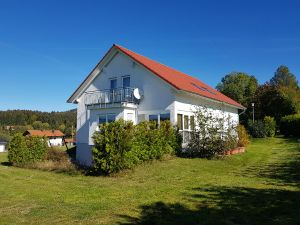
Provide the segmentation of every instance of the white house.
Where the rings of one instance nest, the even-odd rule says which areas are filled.
[[[23,135],[26,136],[32,136],[47,137],[48,139],[48,145],[49,147],[54,146],[61,146],[65,143],[63,142],[64,134],[59,130],[26,130]]]
[[[177,124],[180,130],[184,133],[191,130],[191,125],[189,121],[193,118],[194,111],[196,106],[204,105],[212,111],[216,116],[222,113],[228,115],[235,124],[239,122],[238,110],[244,107],[196,78],[183,73],[136,53],[118,45],[113,45],[101,60],[66,102],[77,104],[77,159],[81,164],[88,165],[92,165],[91,149],[93,146],[92,136],[99,124],[116,120],[117,119],[131,120],[135,124],[145,120],[156,120],[158,123],[163,120],[170,120],[173,124]]]
[[[0,152],[5,152],[6,151],[6,147],[7,143],[6,141],[1,141],[0,139]]]

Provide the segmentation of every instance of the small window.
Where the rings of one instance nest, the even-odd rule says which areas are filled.
[[[184,115],[184,129],[187,130],[189,129],[189,117],[186,115]]]
[[[107,123],[106,122],[106,115],[104,114],[105,115],[100,115],[99,118],[99,124]]]
[[[170,113],[163,113],[165,114],[160,114],[160,121],[170,120]]]
[[[177,125],[179,130],[183,130],[183,122],[182,124],[183,121],[182,117],[184,116],[181,114],[177,114]]]
[[[116,117],[116,115],[114,114],[107,114],[107,122],[109,123],[115,121]]]
[[[117,89],[117,79],[111,79],[110,82],[110,89],[112,90]]]
[[[130,76],[125,76],[127,77],[123,77],[123,88],[126,88],[130,87]]]
[[[190,126],[191,130],[195,130],[195,120],[194,116],[191,116],[190,119]]]
[[[158,122],[158,115],[149,115],[149,121],[154,121]]]

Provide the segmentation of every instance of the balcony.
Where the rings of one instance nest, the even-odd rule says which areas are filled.
[[[113,105],[123,103],[129,103],[138,104],[139,100],[135,98],[133,93],[134,89],[135,88],[131,88],[127,87],[129,88],[122,88],[110,90],[103,90],[86,92],[85,94],[84,101],[85,105],[89,106],[94,105],[105,106],[109,105]]]

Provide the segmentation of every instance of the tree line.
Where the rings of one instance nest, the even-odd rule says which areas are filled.
[[[14,110],[0,111],[0,139],[5,140],[9,140],[9,137],[15,133],[22,132],[29,129],[36,129],[43,130],[52,129],[56,129],[60,130],[68,136],[71,136],[75,134],[76,126],[76,109],[62,112],[46,112],[27,110]]]
[[[300,113],[300,89],[298,81],[295,75],[291,72],[287,66],[282,65],[277,68],[272,78],[263,84],[259,84],[257,78],[244,72],[233,72],[223,77],[221,81],[215,88],[224,94],[240,103],[248,109],[240,117],[240,122],[247,126],[249,120],[253,118],[252,103],[254,103],[254,116],[255,120],[262,120],[267,116],[274,117],[278,124],[283,116]]]

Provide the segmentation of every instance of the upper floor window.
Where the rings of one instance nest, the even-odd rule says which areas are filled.
[[[123,86],[125,88],[130,87],[130,76],[126,76],[122,78]]]
[[[112,89],[110,90],[117,89],[117,79],[115,78],[111,79],[110,80],[110,89]]]

